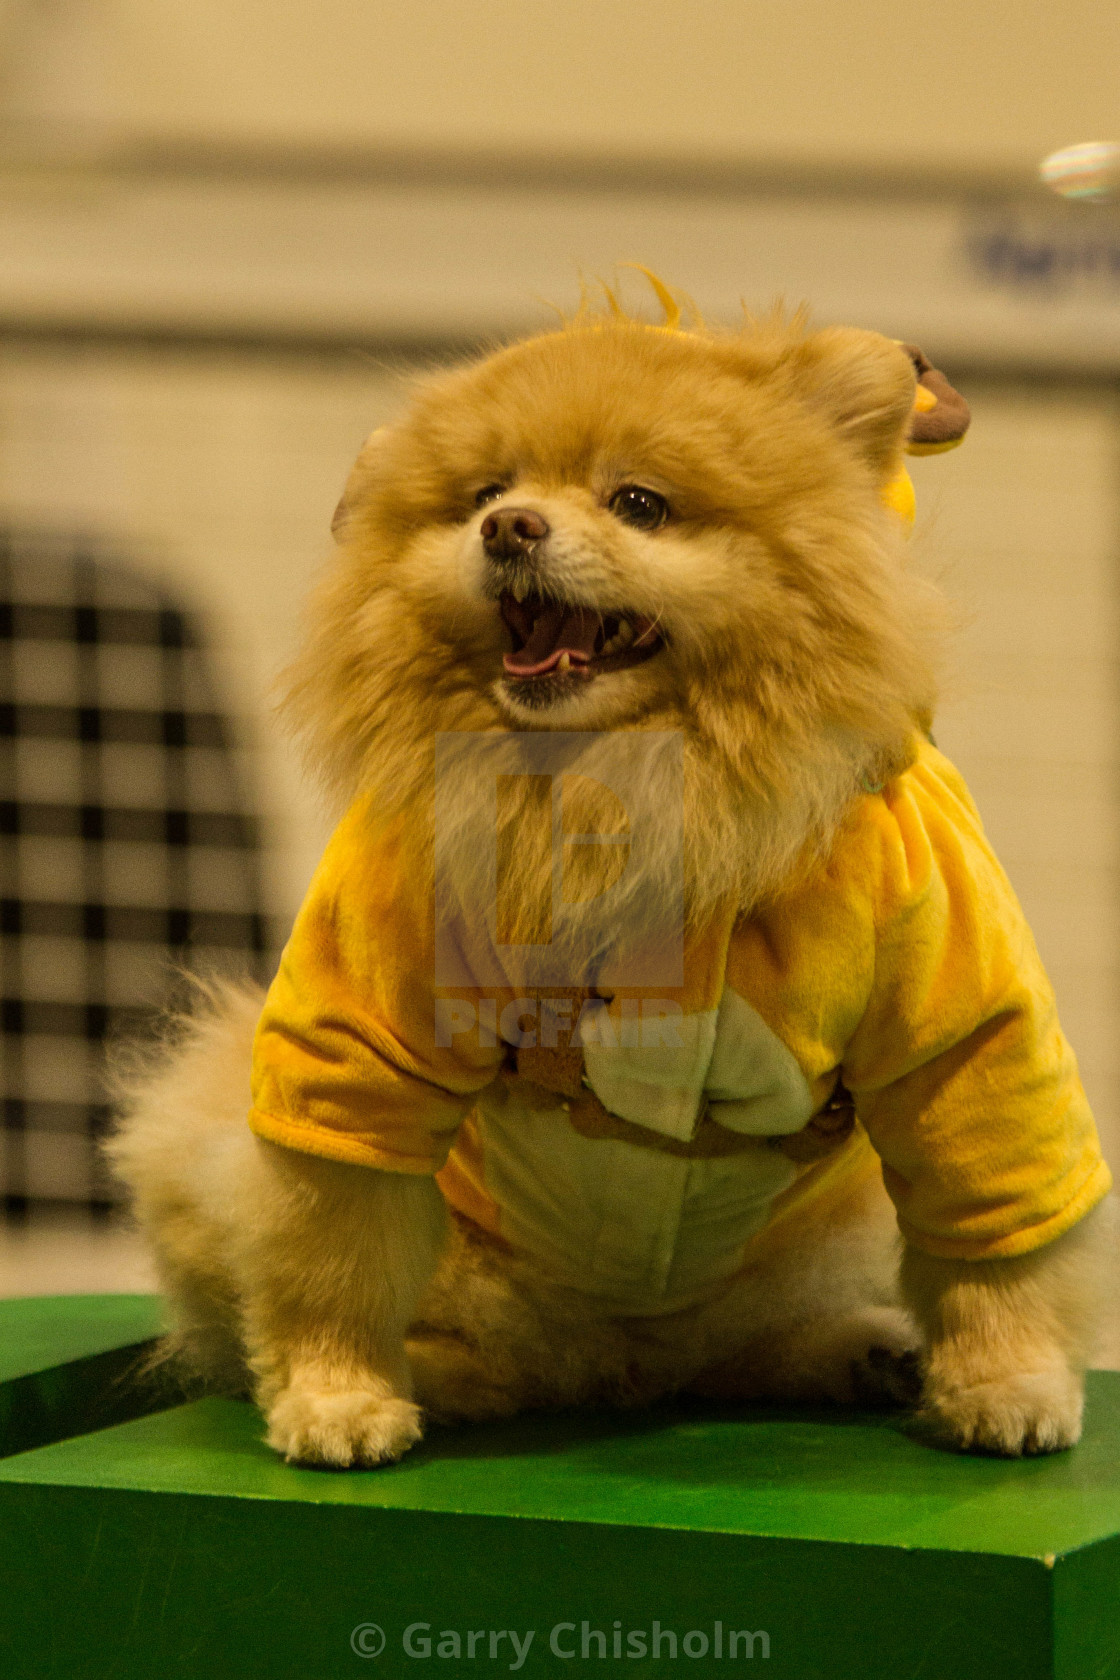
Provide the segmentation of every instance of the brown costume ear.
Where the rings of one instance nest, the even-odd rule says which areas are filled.
[[[933,406],[914,413],[906,445],[907,453],[918,455],[940,452],[961,443],[970,423],[969,404],[949,383],[944,374],[933,367],[918,347],[904,343],[901,347],[910,357],[918,377],[918,383],[936,399]]]
[[[377,459],[381,452],[387,428],[381,427],[374,430],[366,440],[351,470],[331,522],[331,530],[336,540],[341,542],[344,538],[349,517],[372,482],[375,475]]]
[[[875,470],[883,475],[895,468],[906,437],[914,401],[915,370],[911,359],[899,345],[875,332],[833,327],[814,333],[797,346],[792,359],[798,384],[806,400],[824,409],[835,428],[851,440]]]

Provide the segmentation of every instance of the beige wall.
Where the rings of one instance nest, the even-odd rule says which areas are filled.
[[[1116,74],[1120,51],[1120,10],[1102,0],[940,0],[934,5],[900,0],[632,0],[413,0],[408,6],[356,0],[240,0],[237,5],[117,0],[130,109],[146,127],[177,133],[204,124],[230,137],[297,135],[302,138],[726,153],[826,161],[867,160],[879,165],[1022,164],[1063,141],[1111,134],[1117,122]]]
[[[937,0],[781,0],[412,0],[406,7],[381,0],[96,0],[6,0],[7,56],[25,80],[24,103],[108,117],[152,134],[191,139],[506,148],[556,148],[578,152],[679,154],[922,170],[952,167],[1030,171],[1044,151],[1077,139],[1111,136],[1117,127],[1116,68],[1120,53],[1120,10],[1102,0]]]
[[[368,359],[269,359],[212,352],[154,352],[9,345],[0,351],[0,505],[9,519],[103,534],[204,617],[216,652],[220,684],[247,748],[245,772],[266,819],[270,850],[265,880],[274,913],[286,921],[298,904],[327,833],[314,790],[306,784],[271,715],[277,678],[294,645],[301,603],[330,544],[330,520],[352,459],[370,428],[389,416],[398,401],[398,379]]]

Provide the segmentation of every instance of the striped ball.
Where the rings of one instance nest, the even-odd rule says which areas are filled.
[[[1114,142],[1086,142],[1063,148],[1047,156],[1041,164],[1039,172],[1041,181],[1063,197],[1076,200],[1097,201],[1111,197],[1120,185],[1120,145]]]

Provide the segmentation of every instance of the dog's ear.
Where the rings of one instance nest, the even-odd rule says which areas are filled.
[[[797,386],[804,399],[826,415],[837,430],[851,441],[878,474],[896,469],[910,425],[915,399],[916,369],[905,348],[875,332],[833,327],[814,333],[797,345],[791,357]]]
[[[340,542],[344,539],[349,518],[376,477],[377,463],[383,451],[384,443],[388,434],[388,427],[379,427],[368,436],[351,469],[342,494],[331,521],[331,530],[335,540]]]

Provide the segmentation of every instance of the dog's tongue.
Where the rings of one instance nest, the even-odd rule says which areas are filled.
[[[600,612],[592,608],[555,604],[537,613],[522,647],[515,653],[507,653],[504,657],[505,671],[520,677],[535,677],[553,670],[564,653],[568,654],[573,666],[585,664],[593,658],[596,639],[602,621]],[[516,622],[520,614],[517,603],[511,603],[506,616],[520,635],[526,636],[526,625]]]

